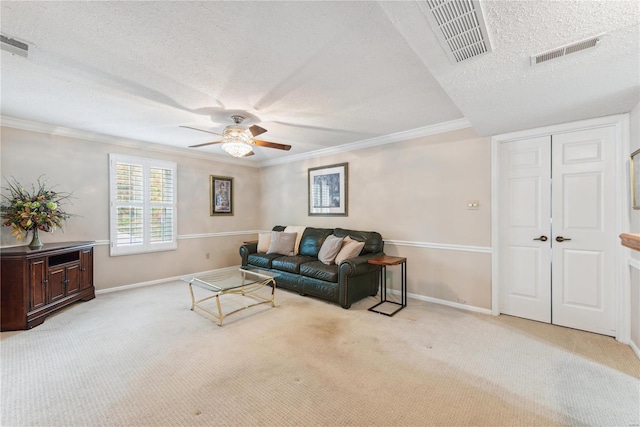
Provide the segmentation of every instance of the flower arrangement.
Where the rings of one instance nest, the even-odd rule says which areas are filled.
[[[30,231],[33,231],[33,240],[30,247],[37,247],[42,246],[37,236],[37,231],[53,232],[58,228],[62,228],[64,221],[72,216],[61,208],[62,204],[70,199],[72,193],[57,192],[47,187],[45,182],[39,177],[37,182],[39,187],[32,186],[32,192],[27,191],[14,177],[9,183],[8,187],[4,188],[9,194],[2,194],[2,202],[0,206],[0,214],[4,226],[9,226],[13,228],[12,234],[18,241]]]

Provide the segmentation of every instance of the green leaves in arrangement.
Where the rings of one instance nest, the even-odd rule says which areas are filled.
[[[53,232],[58,228],[62,228],[64,222],[73,215],[66,212],[62,209],[62,205],[68,202],[71,197],[71,193],[53,191],[53,187],[48,188],[45,181],[40,176],[37,181],[37,187],[32,184],[30,193],[16,179],[12,177],[7,187],[3,188],[9,194],[2,194],[2,202],[0,206],[0,213],[4,226],[13,228],[12,234],[18,240],[25,236],[27,232],[36,229],[47,232]]]

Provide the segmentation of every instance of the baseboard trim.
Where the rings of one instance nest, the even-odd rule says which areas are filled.
[[[127,290],[156,285],[179,280],[183,277],[192,276],[198,274],[217,273],[236,270],[242,266],[238,265],[217,269],[171,277],[149,281],[103,289],[94,291],[98,295]],[[491,310],[473,306],[425,296],[408,292],[407,297],[433,303],[473,312],[484,314],[491,315]],[[400,295],[399,290],[388,290],[389,293]]]
[[[640,348],[631,340],[629,343],[630,346],[633,351],[639,360],[640,358]]]
[[[492,311],[489,309],[482,308],[461,303],[454,302],[440,299],[412,293],[407,293],[407,297],[419,300],[446,306],[472,312],[488,315],[492,315]],[[400,290],[389,290],[388,288],[387,292],[396,295],[400,295]]]
[[[161,284],[169,282],[177,281],[184,277],[193,276],[201,274],[216,273],[225,272],[229,271],[230,272],[240,268],[240,265],[234,266],[188,274],[149,281],[126,285],[113,287],[105,289],[97,290],[95,292],[96,295],[107,294],[107,293],[116,292],[139,288],[155,285]]]

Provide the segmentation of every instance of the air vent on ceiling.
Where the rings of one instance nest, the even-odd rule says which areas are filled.
[[[29,57],[28,56],[29,45],[26,43],[6,35],[0,33],[0,48],[13,54],[25,57]]]
[[[600,41],[603,36],[603,34],[584,40],[563,46],[535,55],[531,56],[531,65],[535,65],[544,62],[587,49],[595,47]]]
[[[453,63],[459,62],[492,51],[491,45],[481,5],[479,0],[423,0],[418,3],[429,21],[442,47]],[[428,9],[425,11],[425,4]]]

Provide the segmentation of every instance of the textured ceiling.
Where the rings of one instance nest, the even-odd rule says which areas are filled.
[[[629,111],[640,99],[639,39],[640,1],[490,1],[483,4],[494,52],[454,65],[449,62],[426,20],[418,2],[18,2],[1,1],[1,32],[31,44],[29,59],[1,51],[1,112],[3,116],[178,147],[215,140],[216,136],[178,127],[183,124],[219,132],[238,109],[268,130],[260,139],[293,145],[289,153],[258,146],[248,162],[258,162],[351,143],[467,117],[479,134],[486,135]],[[532,67],[528,64],[530,55],[601,33],[607,34],[596,48]],[[196,150],[223,156],[218,144]]]

